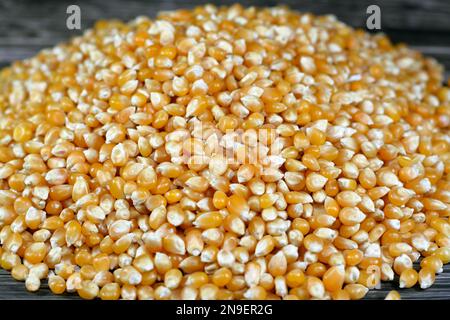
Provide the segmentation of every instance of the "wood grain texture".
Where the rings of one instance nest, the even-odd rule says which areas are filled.
[[[450,0],[361,0],[357,1],[349,0],[250,0],[246,1],[228,0],[211,0],[207,1],[187,0],[112,0],[105,1],[96,0],[0,0],[0,69],[13,61],[31,57],[44,48],[53,46],[79,34],[93,25],[96,20],[118,18],[124,20],[129,20],[140,15],[154,17],[158,11],[180,8],[190,8],[205,3],[228,5],[238,2],[244,5],[271,6],[278,4],[285,4],[296,10],[318,14],[334,14],[341,20],[355,27],[365,28],[366,10],[369,5],[376,4],[380,6],[382,15],[382,31],[389,35],[394,42],[403,42],[427,55],[434,57],[445,66],[447,78],[450,70]],[[38,293],[30,293],[25,290],[24,284],[13,280],[8,272],[0,269],[0,299],[80,299],[75,295],[54,296],[48,289],[46,283]],[[445,266],[445,272],[439,275],[435,285],[428,290],[412,289],[399,290],[404,299],[450,299],[450,266]],[[66,29],[66,7],[71,4],[76,4],[80,6],[82,14],[82,31],[73,31]],[[381,290],[371,290],[366,299],[383,299],[390,290],[397,289],[397,283],[384,283]]]
[[[124,20],[129,20],[139,15],[155,16],[157,12],[179,8],[191,8],[204,3],[213,3],[221,5],[229,5],[239,1],[233,0],[167,0],[163,1],[149,0],[111,0],[107,1],[95,0],[45,0],[41,1],[27,0],[1,0],[0,5],[0,67],[7,66],[11,61],[31,57],[43,48],[52,46],[69,38],[80,34],[84,30],[92,26],[94,22],[100,18],[108,19],[117,18]],[[380,1],[364,0],[357,1],[349,0],[248,0],[239,2],[245,5],[272,6],[279,4],[285,4],[296,10],[318,14],[334,14],[341,20],[353,26],[365,28],[365,22],[367,17],[366,10],[369,5],[376,4],[381,8],[382,31],[386,33],[396,42],[405,42],[429,55],[438,59],[446,68],[448,77],[450,68],[450,2],[446,0],[384,0]],[[69,4],[76,4],[80,6],[82,14],[82,31],[67,30],[66,25],[66,9]]]
[[[365,298],[365,299],[369,300],[384,299],[390,290],[397,290],[401,295],[402,299],[415,300],[446,300],[450,299],[450,265],[446,265],[444,268],[444,272],[436,276],[436,282],[431,288],[424,290],[417,287],[409,289],[398,289],[398,278],[394,282],[382,283],[382,284],[380,289],[370,290]],[[63,300],[81,299],[75,294],[54,295],[48,288],[47,283],[43,283],[40,290],[34,293],[28,292],[25,288],[24,283],[14,280],[8,272],[0,268],[0,300],[10,299],[11,300],[33,300],[40,299]]]

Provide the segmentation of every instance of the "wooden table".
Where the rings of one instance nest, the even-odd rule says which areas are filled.
[[[31,57],[43,48],[52,46],[69,38],[80,34],[99,19],[119,18],[123,20],[129,20],[139,15],[155,16],[157,11],[181,8],[190,8],[206,2],[227,5],[237,2],[247,5],[272,6],[278,3],[287,5],[294,9],[319,14],[334,14],[341,20],[353,26],[365,28],[367,7],[374,3],[380,6],[382,31],[388,34],[394,42],[403,42],[427,55],[434,57],[446,67],[446,77],[450,76],[450,2],[446,0],[361,0],[357,1],[345,0],[287,0],[283,1],[263,0],[238,1],[234,0],[211,1],[183,0],[110,0],[106,1],[96,0],[79,1],[81,0],[21,0],[1,0],[0,5],[0,67],[4,67],[15,60]],[[77,299],[74,295],[56,296],[50,293],[45,284],[38,293],[27,293],[23,283],[17,282],[4,270],[0,270],[0,299]],[[444,273],[437,276],[436,284],[428,290],[412,289],[399,290],[404,299],[450,299],[450,266],[446,266]],[[82,31],[73,31],[66,28],[66,9],[71,4],[77,4],[81,7]],[[387,283],[382,285],[382,289],[369,291],[367,299],[382,299],[391,289],[398,289],[396,283]]]

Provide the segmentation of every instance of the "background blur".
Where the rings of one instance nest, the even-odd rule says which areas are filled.
[[[448,77],[450,68],[450,0],[444,0],[285,0],[281,1],[271,0],[164,0],[10,0],[0,0],[0,67],[7,65],[12,61],[32,56],[41,48],[50,47],[75,35],[92,26],[95,20],[102,18],[119,18],[123,20],[129,20],[139,15],[147,15],[153,18],[158,11],[180,8],[189,8],[206,3],[214,3],[220,5],[228,5],[238,2],[244,5],[271,6],[278,4],[285,4],[296,10],[318,14],[334,14],[341,20],[355,27],[365,28],[367,16],[366,10],[369,5],[376,4],[381,8],[382,31],[386,33],[396,42],[404,42],[428,55],[436,57],[446,68]],[[82,31],[68,30],[66,26],[66,9],[71,4],[79,5],[81,10]]]

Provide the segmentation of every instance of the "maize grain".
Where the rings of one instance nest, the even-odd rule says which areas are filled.
[[[361,299],[381,281],[392,281],[396,272],[400,277],[400,287],[429,288],[450,258],[449,187],[450,149],[449,144],[450,98],[448,85],[443,85],[442,68],[433,60],[403,46],[393,45],[385,35],[370,35],[356,31],[329,16],[319,17],[281,7],[270,8],[218,7],[207,5],[193,9],[161,13],[155,21],[142,16],[127,24],[120,22],[100,22],[83,36],[0,71],[0,266],[8,271],[30,291],[37,291],[46,278],[52,293],[76,292],[84,299],[287,299]],[[386,300],[401,299],[397,291],[390,291]],[[419,273],[411,267],[422,256]]]

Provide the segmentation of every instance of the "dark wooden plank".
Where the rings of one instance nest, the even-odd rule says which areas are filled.
[[[17,39],[22,37],[48,39],[67,35],[67,30],[65,25],[67,5],[76,4],[81,7],[83,28],[89,28],[98,17],[107,18],[117,18],[128,20],[138,15],[146,15],[154,17],[157,11],[181,8],[190,8],[205,2],[200,0],[186,0],[158,1],[132,0],[124,1],[112,0],[107,2],[98,0],[63,0],[59,1],[53,0],[40,1],[26,0],[19,1],[11,0],[3,0],[0,4],[0,34],[2,39]],[[381,7],[382,29],[415,30],[450,31],[450,2],[445,0],[382,0],[375,3]],[[261,5],[272,6],[278,3],[285,4],[297,10],[319,14],[334,14],[343,21],[354,26],[364,27],[367,16],[366,11],[367,7],[374,3],[370,0],[357,1],[345,0],[293,0],[275,1],[247,0],[244,5]],[[227,5],[237,2],[234,0],[210,0],[211,3]],[[447,44],[450,44],[447,37]]]
[[[69,30],[65,26],[67,5],[76,4],[80,6],[82,14],[82,29],[87,30],[98,18],[119,18],[123,20],[129,20],[139,15],[155,16],[156,12],[163,10],[170,10],[178,8],[190,8],[205,2],[201,0],[176,0],[166,1],[144,0],[130,0],[126,1],[114,0],[107,1],[95,0],[80,0],[76,1],[68,0],[46,0],[42,1],[24,0],[1,0],[0,5],[0,66],[4,66],[12,61],[33,56],[42,48],[50,47],[82,32]],[[275,1],[248,0],[244,5],[262,5],[271,6],[282,3],[300,11],[321,14],[333,13],[341,20],[355,27],[365,27],[366,11],[367,6],[374,3],[381,7],[382,16],[382,31],[386,33],[396,42],[404,42],[423,49],[431,45],[438,46],[442,49],[438,53],[425,50],[423,52],[436,58],[450,71],[450,2],[445,0],[383,0],[379,1],[363,0],[358,1],[342,0],[293,0]],[[212,3],[227,5],[237,2],[234,0],[211,0]]]
[[[450,13],[450,2],[443,0],[380,0],[376,1],[366,0],[355,1],[349,0],[285,0],[281,1],[273,0],[262,1],[258,0],[248,0],[242,3],[248,6],[254,5],[265,6],[271,6],[279,4],[285,4],[296,10],[313,12],[319,14],[327,14],[331,12],[337,15],[340,19],[353,25],[365,25],[366,9],[369,5],[376,4],[381,7],[383,25],[388,28],[434,30],[450,30],[450,21],[447,17]],[[68,0],[50,0],[42,1],[24,0],[20,1],[12,0],[3,0],[0,6],[3,16],[3,22],[7,24],[30,26],[29,31],[34,32],[40,32],[40,30],[30,28],[33,23],[55,25],[55,17],[63,17],[68,4],[79,4],[87,20],[101,16],[108,18],[117,17],[128,19],[132,18],[138,14],[146,14],[152,16],[160,10],[171,10],[177,8],[190,8],[206,2],[199,0],[187,0],[153,1],[136,0],[118,1],[80,0],[76,1]],[[211,0],[207,2],[222,5],[229,5],[238,2],[234,0]],[[40,17],[40,22],[31,22],[24,20],[31,17]],[[64,21],[57,21],[60,27],[64,27]],[[58,32],[57,28],[48,32]],[[19,15],[24,19],[18,20]]]
[[[445,265],[443,273],[437,275],[435,284],[431,287],[425,290],[420,289],[420,287],[416,286],[412,288],[406,289],[400,289],[398,286],[398,277],[392,282],[383,282],[381,288],[377,290],[370,290],[365,299],[371,300],[378,299],[384,299],[388,292],[392,290],[398,290],[403,300],[446,300],[450,299],[450,265]],[[416,265],[416,269],[419,270],[417,266]]]
[[[172,0],[168,1],[146,0],[111,0],[107,1],[95,0],[0,0],[0,69],[13,61],[31,57],[43,48],[51,47],[76,35],[90,27],[99,19],[119,18],[123,20],[129,20],[139,15],[155,16],[156,12],[163,10],[172,10],[178,8],[190,8],[206,2],[202,0]],[[303,12],[312,12],[316,14],[334,14],[341,20],[355,27],[365,27],[367,5],[376,4],[380,6],[382,14],[382,31],[389,35],[394,42],[404,42],[427,55],[434,57],[446,67],[448,78],[450,69],[450,0],[362,0],[358,1],[348,0],[286,0],[282,1],[270,0],[247,0],[244,5],[272,6],[281,3]],[[26,291],[23,284],[12,279],[8,272],[0,269],[0,299],[78,299],[76,295],[54,296],[44,282],[42,289],[36,293],[30,293]],[[404,299],[450,299],[450,266],[446,266],[444,273],[439,275],[435,285],[428,290],[412,289],[399,290]],[[69,31],[65,26],[66,9],[69,4],[78,4],[82,11],[82,31]],[[371,290],[366,299],[383,299],[391,289],[398,289],[396,283],[383,283],[381,290]],[[238,2],[235,0],[210,0],[209,3],[228,5]]]
[[[48,289],[48,285],[44,282],[40,290],[34,293],[27,291],[23,282],[19,282],[13,279],[7,270],[0,269],[0,300],[35,300],[39,299],[58,300],[66,300],[81,299],[74,294],[55,295]]]
[[[382,283],[381,289],[374,290],[370,290],[365,299],[371,300],[378,299],[384,299],[390,290],[398,290],[403,298],[401,299],[421,300],[425,299],[430,300],[439,300],[450,299],[450,293],[449,289],[450,281],[450,265],[445,265],[443,273],[437,275],[435,284],[431,288],[424,290],[416,287],[409,289],[398,289],[398,282]],[[34,293],[28,292],[25,288],[24,283],[16,281],[11,277],[9,273],[4,270],[0,269],[0,299],[20,299],[29,300],[40,299],[63,300],[81,299],[75,294],[54,295],[50,291],[46,283],[43,284],[40,290]]]

